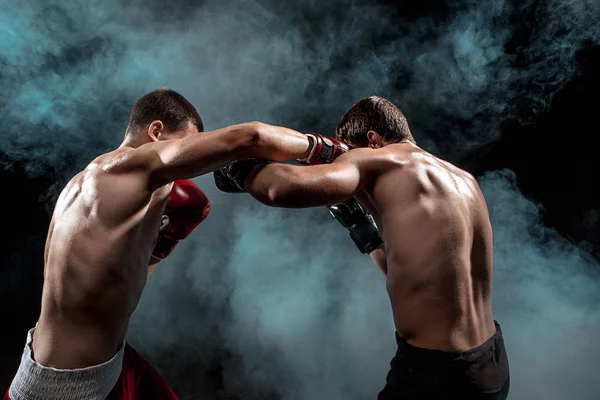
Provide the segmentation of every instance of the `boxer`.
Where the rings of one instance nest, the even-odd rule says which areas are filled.
[[[210,211],[210,202],[202,190],[190,180],[179,180],[174,182],[164,210],[158,234],[148,267],[148,277],[151,275],[161,260],[165,259],[173,250],[177,246],[178,242],[186,237],[207,217]],[[122,368],[118,381],[107,399],[133,400],[151,398],[169,400],[177,398],[169,386],[158,374],[149,363],[140,356],[129,344],[124,341],[123,346]],[[19,373],[13,382],[12,388],[13,398],[19,398],[20,387],[28,384],[21,381],[28,378],[24,375]],[[32,356],[31,346],[25,351],[23,363],[34,369],[36,368]],[[54,375],[58,377],[57,382],[49,385],[70,385],[68,376],[65,382],[61,381],[59,375]],[[3,400],[10,400],[8,392]],[[76,398],[80,398],[77,393],[71,393]],[[31,344],[31,336],[28,336],[28,343]]]
[[[158,379],[156,373],[124,342],[130,317],[137,305],[148,276],[160,261],[206,217],[209,209],[208,199],[193,183],[185,180],[220,168],[238,159],[257,158],[281,161],[307,157],[311,148],[309,138],[299,132],[256,122],[242,124],[204,133],[202,120],[193,105],[177,92],[160,88],[140,98],[133,107],[123,142],[113,151],[100,155],[70,180],[58,198],[50,224],[44,256],[44,278],[41,311],[37,325],[29,332],[20,366],[6,396],[14,400],[90,399],[121,398],[176,398]],[[143,386],[148,394],[130,393]],[[159,393],[153,393],[153,388],[161,388]]]
[[[336,129],[336,139],[312,134],[313,151],[302,161],[310,166],[299,166],[255,160],[236,162],[214,173],[217,186],[227,192],[247,192],[265,204],[278,207],[300,207],[327,206],[339,222],[350,230],[351,237],[363,253],[368,253],[385,276],[396,328],[397,350],[384,388],[377,399],[506,399],[509,388],[509,368],[501,328],[492,316],[492,229],[485,200],[476,180],[468,173],[418,147],[402,112],[388,100],[373,96],[359,101],[343,116]]]

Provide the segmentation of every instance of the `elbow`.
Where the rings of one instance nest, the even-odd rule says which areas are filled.
[[[245,182],[245,188],[248,193],[260,202],[268,206],[277,207],[289,207],[294,201],[295,193],[298,189],[292,183],[294,179],[289,165],[274,163],[264,167],[255,175],[249,175]]]
[[[277,168],[273,168],[274,174],[266,191],[266,200],[271,206],[288,208],[293,206],[298,193],[297,185],[293,182],[298,182],[298,176],[295,174],[292,166],[284,164],[276,164]]]
[[[291,197],[292,197],[290,188],[288,183],[284,181],[280,181],[277,179],[273,179],[268,184],[263,186],[259,190],[254,190],[250,187],[249,193],[263,204],[273,207],[289,207]]]
[[[253,187],[252,183],[246,185],[246,188],[251,195],[257,200],[263,204],[268,206],[275,207],[285,207],[285,198],[287,197],[285,188],[278,184],[271,182],[268,186],[260,188]]]
[[[285,205],[286,191],[283,186],[276,184],[270,186],[266,193],[265,200],[265,204],[276,207],[281,207]]]

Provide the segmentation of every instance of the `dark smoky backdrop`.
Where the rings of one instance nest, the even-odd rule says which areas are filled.
[[[333,135],[337,120],[355,101],[372,94],[388,98],[404,111],[420,146],[472,172],[478,178],[488,202],[495,233],[494,313],[504,328],[512,375],[511,399],[600,399],[600,345],[599,208],[597,143],[600,81],[600,3],[596,0],[330,1],[222,0],[107,0],[103,1],[5,0],[0,5],[0,207],[3,221],[0,248],[0,390],[7,388],[17,368],[27,330],[35,324],[40,308],[44,242],[54,202],[68,179],[97,155],[116,147],[122,139],[130,108],[138,97],[161,86],[178,90],[197,106],[208,130],[254,120]],[[151,362],[182,399],[273,399],[300,400],[373,399],[384,384],[389,362],[395,350],[394,329],[383,277],[355,248],[347,234],[323,209],[288,210],[267,208],[246,196],[218,193],[210,175],[194,179],[210,196],[213,207],[209,218],[154,272],[132,319],[128,340]]]

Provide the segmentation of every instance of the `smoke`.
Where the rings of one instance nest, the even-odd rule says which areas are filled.
[[[555,92],[578,71],[574,55],[585,43],[598,43],[600,4],[595,1],[448,1],[433,14],[408,5],[394,7],[380,2],[307,1],[290,3],[265,0],[184,2],[174,5],[156,1],[59,2],[7,0],[0,7],[0,77],[4,95],[0,100],[0,113],[5,123],[0,135],[3,168],[23,167],[31,177],[53,174],[57,182],[47,195],[49,207],[66,180],[95,156],[116,146],[123,134],[130,107],[139,96],[158,87],[170,87],[186,95],[198,108],[209,130],[252,119],[331,134],[342,113],[356,100],[374,93],[391,99],[406,113],[418,141],[434,153],[454,159],[498,138],[500,122],[510,118],[526,121],[545,110]],[[216,191],[209,176],[197,179],[213,201],[212,215],[161,266],[149,282],[132,323],[129,338],[184,398],[221,398],[232,393],[245,399],[371,399],[382,386],[394,350],[393,325],[383,279],[324,210],[271,210],[244,196],[227,196]],[[504,326],[513,375],[512,398],[595,398],[600,389],[593,378],[599,347],[589,341],[598,322],[596,287],[589,275],[595,264],[539,222],[537,207],[521,196],[509,172],[501,172],[480,178],[490,206],[496,237],[495,315]]]
[[[310,0],[293,5],[269,1],[249,0],[235,3],[208,1],[196,5],[166,6],[160,2],[129,2],[114,1],[66,4],[55,0],[44,2],[10,0],[4,4],[0,16],[2,82],[5,95],[0,102],[1,115],[9,122],[0,135],[0,142],[11,163],[24,158],[31,174],[44,174],[50,166],[61,172],[83,164],[93,155],[110,149],[122,134],[130,105],[143,93],[164,85],[180,90],[196,104],[211,128],[253,119],[286,124],[303,129],[319,128],[331,133],[340,114],[359,98],[375,93],[387,96],[405,111],[422,141],[439,152],[458,155],[496,138],[498,124],[505,118],[521,118],[544,109],[557,89],[576,72],[575,54],[585,42],[598,43],[600,6],[594,0],[507,2],[448,1],[442,15],[402,15],[391,5],[333,1],[324,6]]]
[[[228,196],[216,191],[207,177],[198,181],[218,206],[193,239],[189,239],[156,273],[149,283],[133,322],[131,339],[145,349],[158,348],[170,355],[158,364],[162,374],[186,393],[200,393],[208,399],[217,392],[206,393],[207,361],[216,358],[215,339],[228,350],[229,356],[223,366],[224,392],[237,394],[246,399],[280,398],[287,399],[370,399],[383,387],[388,364],[395,351],[394,330],[383,278],[368,258],[358,252],[344,230],[323,209],[295,210],[270,209],[245,196]],[[479,180],[488,202],[495,234],[494,314],[503,327],[511,365],[511,398],[567,399],[576,393],[578,399],[596,399],[600,390],[594,378],[600,349],[594,339],[600,324],[600,282],[597,262],[552,230],[540,225],[540,207],[521,196],[511,171],[486,173]],[[174,331],[179,335],[175,338],[165,333]],[[237,212],[231,214],[231,201]],[[186,353],[175,353],[174,348]]]
[[[345,230],[334,221],[325,208],[316,210],[276,210],[259,204],[247,196],[238,196],[234,199],[213,189],[209,179],[203,178],[198,181],[217,206],[200,228],[198,241],[189,239],[174,260],[169,259],[149,282],[133,322],[130,337],[143,345],[167,347],[170,340],[163,332],[173,329],[173,318],[164,318],[177,300],[160,301],[174,292],[167,287],[176,282],[193,280],[193,293],[203,304],[211,304],[212,311],[199,312],[193,300],[177,310],[177,323],[189,326],[178,333],[177,343],[188,339],[204,359],[214,357],[215,351],[211,338],[218,337],[232,355],[223,364],[223,384],[227,391],[248,399],[277,398],[296,399],[319,398],[372,398],[384,381],[390,356],[394,353],[393,320],[383,277],[370,263],[370,259],[358,252]],[[203,391],[205,372],[184,355],[185,366],[167,364],[161,372],[176,381],[182,370],[189,371],[183,384],[193,394]],[[142,332],[150,324],[160,336]],[[189,296],[178,287],[175,297]],[[229,208],[232,200],[236,200],[234,215]],[[154,294],[166,289],[169,294]]]
[[[597,261],[568,242],[554,231],[541,225],[538,206],[523,198],[516,186],[514,174],[507,170],[486,174],[479,180],[488,202],[495,238],[494,313],[503,326],[511,367],[511,398],[569,399],[575,396],[579,399],[598,399],[599,388],[593,376],[600,350],[593,338],[600,327],[600,272]]]

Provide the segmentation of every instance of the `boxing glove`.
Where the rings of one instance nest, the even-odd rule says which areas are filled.
[[[229,193],[242,193],[246,192],[244,185],[246,179],[253,166],[268,164],[268,161],[257,159],[245,159],[236,161],[220,169],[213,172],[214,181],[219,190]]]
[[[162,216],[161,224],[158,236],[152,255],[159,259],[163,259],[167,257],[177,245],[179,241],[185,238],[209,215],[210,209],[210,202],[204,192],[195,184],[190,180],[177,180],[174,183]]]
[[[364,254],[369,254],[379,246],[383,241],[376,224],[371,214],[355,199],[352,198],[344,202],[330,206],[328,208],[332,216],[343,226],[350,232],[350,236],[360,251]]]
[[[350,150],[349,146],[345,143],[337,139],[314,133],[310,133],[306,135],[311,142],[311,149],[308,156],[306,158],[297,160],[303,164],[310,164],[314,165],[334,162],[333,161],[339,156]]]

